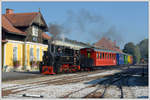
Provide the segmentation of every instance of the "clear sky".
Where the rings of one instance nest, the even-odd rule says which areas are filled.
[[[135,44],[144,39],[144,38],[148,38],[148,2],[2,2],[2,14],[4,14],[6,8],[14,9],[15,14],[16,13],[31,12],[38,12],[39,8],[47,24],[53,23],[61,25],[64,29],[62,33],[63,33],[65,37],[83,42],[93,43],[99,40],[103,36],[109,37],[110,39],[115,40],[116,40],[118,45],[122,48],[123,48],[124,44],[128,42],[134,42]]]

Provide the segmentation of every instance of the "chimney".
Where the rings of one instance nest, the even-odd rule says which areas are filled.
[[[13,9],[11,9],[7,8],[6,10],[6,14],[13,14]]]

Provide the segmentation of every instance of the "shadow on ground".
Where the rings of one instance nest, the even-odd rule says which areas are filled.
[[[127,85],[132,86],[148,86],[148,67],[144,67],[144,70],[143,67],[140,68],[130,68],[127,70],[126,71],[128,72],[123,72],[117,73],[113,75],[108,76],[101,78],[90,81],[85,83],[86,84],[94,84],[99,83],[101,85],[105,85],[106,83],[107,82],[103,82],[103,80],[110,79],[116,75],[120,75],[121,73],[121,81],[117,81],[122,83],[120,84],[123,86],[129,86]],[[117,82],[113,83],[113,84],[109,82],[108,81],[107,84],[116,85]],[[129,75],[128,76],[128,77],[125,76]],[[141,97],[140,97],[138,98],[143,98]],[[144,71],[144,75],[143,73]]]

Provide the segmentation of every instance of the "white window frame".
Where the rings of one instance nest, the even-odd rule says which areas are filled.
[[[39,32],[38,26],[34,25],[32,27],[32,35],[38,37],[38,30]]]
[[[36,50],[37,56],[37,61],[40,61],[40,48],[38,46]],[[39,51],[38,52],[38,50],[39,50]]]
[[[18,47],[19,46],[15,45],[13,47],[13,61],[17,61],[18,60]],[[15,52],[16,55],[15,54],[16,57],[16,59],[14,59],[14,52],[14,48],[17,48],[16,50],[16,54]]]

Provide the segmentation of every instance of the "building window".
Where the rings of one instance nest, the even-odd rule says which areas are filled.
[[[13,61],[17,61],[17,47],[14,47],[13,50]]]
[[[32,39],[33,41],[37,41],[37,37],[33,37]]]
[[[38,26],[34,26],[36,25],[32,26],[32,35],[38,37]]]
[[[30,61],[33,61],[34,59],[33,52],[33,48],[30,48]]]
[[[37,60],[40,61],[40,50],[41,49],[37,48]]]

